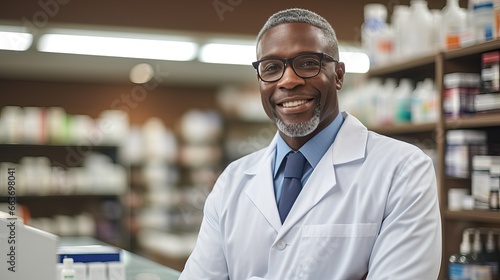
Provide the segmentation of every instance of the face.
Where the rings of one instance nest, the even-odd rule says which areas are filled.
[[[342,86],[344,74],[344,65],[324,58],[320,72],[316,77],[304,79],[296,75],[291,67],[287,65],[283,77],[275,82],[264,82],[259,79],[259,83],[263,107],[267,115],[276,122],[281,135],[290,146],[290,141],[298,141],[302,144],[327,126],[337,115],[339,111],[338,107],[337,92]],[[257,45],[257,59],[272,58],[289,58],[301,53],[312,52],[324,53],[334,56],[325,39],[321,30],[308,24],[302,23],[288,23],[273,27],[266,32]]]

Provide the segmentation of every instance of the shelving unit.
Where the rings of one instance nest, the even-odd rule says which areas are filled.
[[[34,187],[25,185],[25,189],[18,189],[16,193],[16,203],[29,207],[29,213],[32,219],[44,219],[58,217],[64,212],[64,216],[73,217],[83,214],[91,215],[95,222],[95,236],[114,245],[125,246],[124,241],[128,239],[123,228],[123,209],[121,205],[122,191],[115,191],[94,189],[86,191],[78,190],[58,190],[50,183],[49,189],[40,190],[39,186]],[[92,152],[106,155],[116,164],[118,146],[84,146],[56,144],[0,144],[0,162],[19,164],[23,157],[46,157],[50,162],[50,166],[65,169],[75,167],[80,167],[87,153]],[[0,203],[5,203],[7,199],[6,193],[0,192]],[[17,187],[19,187],[19,180],[22,180],[20,170],[17,170]],[[117,218],[115,213],[120,213]],[[62,184],[68,185],[68,181]],[[127,189],[124,185],[122,189]]]
[[[447,195],[449,188],[457,186],[470,189],[471,183],[470,179],[455,178],[445,175],[446,137],[446,131],[457,129],[483,129],[487,131],[489,143],[500,143],[500,113],[479,113],[452,119],[446,117],[443,110],[443,78],[445,74],[457,72],[468,72],[481,73],[481,54],[485,52],[500,50],[500,40],[494,40],[465,48],[437,53],[428,56],[399,62],[395,64],[372,69],[367,75],[372,78],[394,78],[398,79],[405,78],[410,78],[414,80],[421,80],[425,78],[434,78],[436,89],[440,96],[438,103],[440,109],[439,118],[436,123],[387,126],[369,128],[376,132],[407,141],[412,142],[419,139],[426,138],[435,146],[437,156],[436,163],[436,168],[438,184],[438,192],[441,211],[443,231],[443,254],[440,279],[446,279],[448,274],[448,257],[459,250],[463,229],[471,227],[483,227],[500,228],[500,212],[475,210],[471,211],[449,211]]]

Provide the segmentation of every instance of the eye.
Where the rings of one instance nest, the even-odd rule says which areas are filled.
[[[319,66],[320,65],[320,61],[315,57],[302,57],[298,58],[297,64],[300,68],[305,69],[317,69]]]
[[[283,65],[284,64],[280,61],[276,60],[271,60],[269,61],[265,61],[261,62],[261,66],[260,68],[262,73],[268,73],[266,74],[278,72],[282,71]]]

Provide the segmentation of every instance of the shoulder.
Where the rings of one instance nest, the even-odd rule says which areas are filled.
[[[388,136],[382,135],[372,131],[368,132],[367,150],[384,153],[388,155],[392,155],[396,156],[398,155],[402,156],[414,154],[418,154],[425,155],[420,147],[419,147],[414,144],[393,138]]]
[[[224,171],[225,174],[229,171],[234,172],[238,171],[240,172],[244,172],[250,168],[256,166],[257,166],[262,163],[261,162],[266,153],[267,149],[269,149],[269,147],[265,147],[265,148],[260,149],[242,157],[233,161],[229,164],[227,166]]]

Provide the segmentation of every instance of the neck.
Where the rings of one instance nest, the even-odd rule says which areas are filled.
[[[295,151],[297,151],[309,140],[318,132],[315,131],[308,135],[301,137],[290,137],[286,135],[280,131],[281,132],[279,132],[284,141]]]

